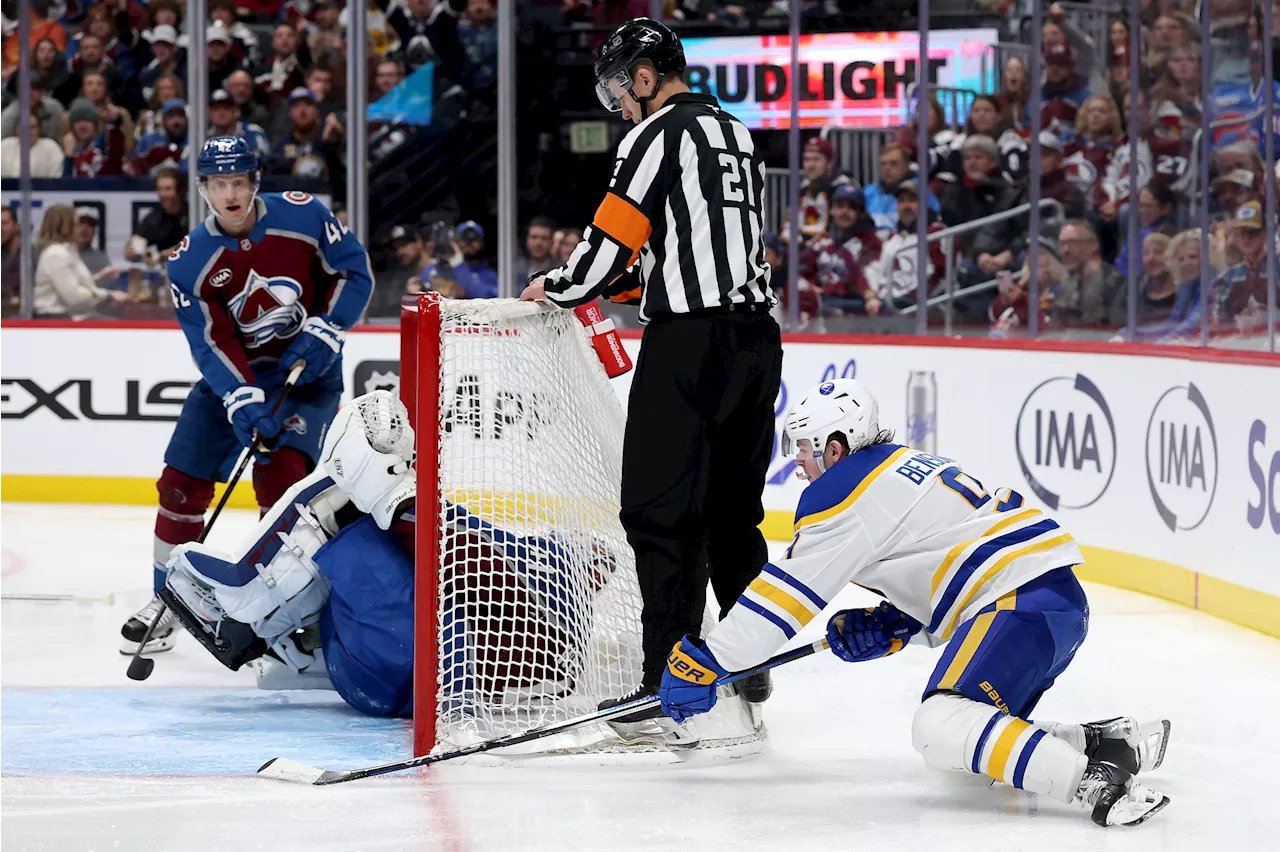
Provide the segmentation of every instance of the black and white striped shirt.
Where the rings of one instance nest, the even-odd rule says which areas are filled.
[[[720,109],[714,97],[689,93],[670,95],[663,107],[629,132],[620,144],[608,192],[567,265],[547,273],[545,291],[549,301],[568,308],[605,295],[617,302],[639,301],[641,320],[736,304],[775,304],[761,236],[764,168],[745,125]]]

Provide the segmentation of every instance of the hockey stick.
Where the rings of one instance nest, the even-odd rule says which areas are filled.
[[[212,527],[228,501],[231,494],[248,465],[255,445],[262,450],[267,450],[257,441],[257,434],[255,429],[252,443],[242,450],[238,463],[223,492],[211,516],[203,528],[196,542],[204,543]],[[154,668],[154,660],[143,656],[144,648],[168,609],[162,601],[160,606],[131,659],[127,671],[127,676],[134,681],[146,680],[151,674]],[[298,361],[287,376],[280,396],[272,408],[272,414],[278,412],[299,378],[305,367],[305,361]]]
[[[110,605],[114,604],[114,592],[99,597],[85,596],[79,596],[68,594],[47,594],[7,593],[0,595],[0,599],[6,602],[13,601],[42,602],[66,602],[84,604],[101,604]]]
[[[271,758],[256,773],[263,777],[319,786],[346,782],[428,765],[521,744],[562,733],[587,724],[606,721],[656,706],[661,700],[656,696],[648,696],[561,722],[548,725],[518,734],[508,735],[439,754],[431,754],[363,769],[344,771],[318,769],[288,758]],[[752,668],[733,674],[718,682],[726,685],[827,649],[829,643],[824,639],[778,655]]]

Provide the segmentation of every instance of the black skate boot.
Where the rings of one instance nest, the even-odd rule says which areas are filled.
[[[1129,773],[1149,772],[1159,767],[1163,761],[1171,729],[1171,723],[1167,720],[1158,720],[1141,723],[1131,717],[1117,717],[1112,719],[1082,724],[1085,734],[1085,753],[1091,761],[1099,760],[1112,762]]]
[[[1136,783],[1133,774],[1112,762],[1104,760],[1090,760],[1076,794],[1077,799],[1091,808],[1091,818],[1097,824],[1104,827],[1119,825],[1133,826],[1142,823],[1167,805],[1170,799],[1166,796]]]
[[[135,654],[148,628],[163,604],[158,598],[153,598],[150,602],[128,619],[121,629],[123,640],[119,651],[123,655],[131,656]],[[178,623],[172,612],[166,608],[163,616],[144,648],[144,655],[150,655],[171,649],[175,643]]]
[[[754,704],[761,704],[771,696],[773,689],[770,670],[766,670],[757,674],[744,678],[736,682],[735,686],[739,694],[748,702]]]
[[[658,689],[651,687],[641,686],[626,695],[619,698],[605,699],[598,704],[598,710],[604,710],[642,698],[658,695]],[[659,704],[610,720],[611,723],[634,723],[657,718],[666,718]]]

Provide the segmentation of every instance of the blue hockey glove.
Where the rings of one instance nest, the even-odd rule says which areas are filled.
[[[280,424],[265,401],[265,395],[262,389],[253,385],[243,385],[224,397],[223,402],[237,438],[243,446],[251,446],[255,444],[255,430],[259,440],[266,441],[276,436],[280,430]],[[269,455],[258,452],[255,448],[255,458],[262,463],[269,461]]]
[[[848,662],[860,662],[885,656],[900,651],[914,634],[920,631],[923,625],[886,601],[875,608],[852,609],[839,612],[830,620],[827,630],[827,639],[832,651],[839,657]]]
[[[688,718],[708,711],[714,707],[717,699],[717,681],[729,674],[703,646],[686,636],[674,646],[668,657],[666,669],[663,674],[659,693],[663,712],[678,723],[682,723]]]
[[[287,372],[300,360],[305,361],[305,367],[297,382],[300,386],[325,376],[341,352],[346,332],[333,324],[323,315],[308,317],[293,341],[279,360],[278,365]]]

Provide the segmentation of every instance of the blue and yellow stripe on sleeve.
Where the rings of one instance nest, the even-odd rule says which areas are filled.
[[[826,608],[827,602],[804,583],[772,563],[767,563],[757,577],[740,597],[738,603],[773,624],[789,639]]]
[[[931,599],[936,601],[927,631],[945,640],[949,638],[958,624],[960,615],[985,585],[1014,560],[1052,549],[1073,540],[1071,535],[1062,531],[1054,520],[1042,517],[1039,510],[1030,508],[1008,514],[978,537],[958,544],[947,553],[932,579]],[[1006,532],[1002,531],[1027,521],[1036,521]]]

